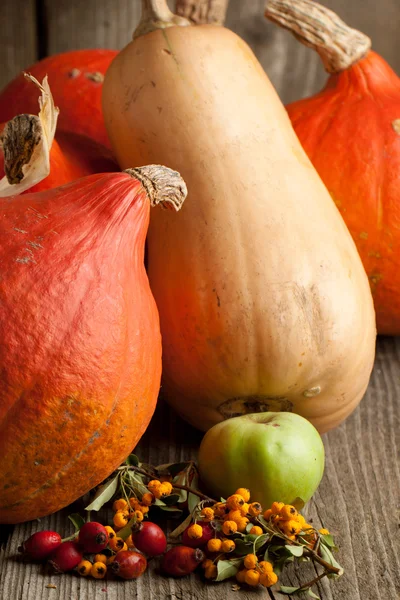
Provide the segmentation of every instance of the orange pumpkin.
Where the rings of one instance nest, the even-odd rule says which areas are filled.
[[[35,192],[54,188],[91,174],[117,171],[118,167],[109,149],[86,136],[67,131],[56,131],[59,111],[54,104],[53,97],[48,84],[47,77],[43,80],[42,84],[29,74],[25,78],[33,83],[32,87],[38,95],[38,88],[41,93],[39,100],[40,111],[38,115],[24,113],[16,116],[6,123],[0,124],[1,151],[0,156],[0,197],[4,197],[29,192]]]
[[[151,202],[178,205],[186,191],[180,176],[166,168],[150,166],[119,173],[92,175],[54,189],[0,200],[1,271],[0,294],[0,523],[15,523],[34,519],[54,512],[73,501],[106,478],[133,449],[148,425],[156,404],[161,374],[161,343],[158,313],[149,285],[143,262],[144,248]]]
[[[293,103],[286,107],[295,130],[303,146],[324,182],[350,230],[368,275],[374,300],[378,334],[400,335],[400,80],[384,59],[370,49],[370,40],[365,35],[346,26],[335,14],[311,0],[270,0],[266,12],[267,17],[293,32],[303,43],[316,49],[330,75],[327,84],[319,94]]]
[[[104,75],[113,58],[117,55],[117,51],[108,49],[86,49],[66,52],[47,57],[29,67],[26,71],[41,81],[47,75],[54,95],[55,103],[60,109],[59,129],[84,135],[108,147],[109,142],[104,124],[101,107],[102,86]],[[0,93],[0,122],[4,122],[13,118],[15,114],[26,112],[35,114],[37,103],[37,95],[29,82],[20,74],[7,85]]]

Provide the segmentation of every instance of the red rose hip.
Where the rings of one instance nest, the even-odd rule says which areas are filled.
[[[60,573],[73,570],[82,560],[83,556],[81,549],[76,542],[68,541],[69,542],[64,542],[56,548],[50,556],[49,563],[50,566],[55,572]]]
[[[92,553],[96,554],[105,549],[108,543],[108,532],[102,524],[95,522],[88,522],[82,526],[79,532],[79,543],[85,553]]]
[[[122,550],[115,555],[115,558],[111,564],[111,569],[114,574],[126,580],[135,579],[141,576],[147,568],[147,561],[145,556],[139,552]]]
[[[162,554],[165,552],[167,545],[167,540],[165,535],[161,528],[157,525],[155,523],[146,521],[146,522],[137,523],[132,529],[132,539],[136,548],[148,556],[154,556]]]
[[[61,543],[61,537],[57,532],[45,530],[36,533],[29,537],[18,549],[18,551],[23,553],[28,557],[34,560],[42,560],[48,557]]]
[[[188,575],[194,571],[203,560],[205,556],[203,552],[198,548],[193,548],[186,546],[176,546],[167,551],[163,558],[161,568],[167,574],[177,577]]]

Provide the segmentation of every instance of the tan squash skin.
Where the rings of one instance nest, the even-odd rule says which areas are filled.
[[[103,101],[106,124],[120,167],[158,162],[178,170],[186,181],[190,195],[178,215],[156,210],[152,215],[148,240],[150,281],[160,314],[163,343],[163,391],[176,410],[193,425],[204,430],[227,417],[249,412],[292,410],[309,419],[322,433],[336,426],[352,412],[364,394],[373,364],[376,332],[373,305],[367,279],[354,244],[339,213],[296,138],[280,99],[248,46],[231,31],[218,26],[206,25],[194,27],[174,27],[140,36],[116,57],[105,78]]]

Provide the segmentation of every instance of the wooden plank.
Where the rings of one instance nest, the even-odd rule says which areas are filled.
[[[48,55],[74,49],[95,48],[97,47],[119,49],[123,47],[131,40],[133,32],[139,19],[141,11],[141,3],[137,0],[56,0],[42,0],[45,4],[46,17],[48,29]]]
[[[333,532],[340,548],[338,559],[345,569],[345,575],[337,582],[324,580],[317,586],[321,600],[374,600],[378,598],[395,599],[400,593],[399,565],[400,547],[398,533],[398,500],[400,496],[400,476],[398,460],[398,451],[400,440],[400,339],[383,338],[379,340],[376,364],[367,393],[360,406],[348,420],[337,429],[323,436],[326,450],[326,471],[320,487],[307,509],[307,517],[316,525],[326,527]],[[74,507],[42,520],[41,524],[33,523],[17,526],[7,545],[0,583],[0,598],[6,597],[30,600],[38,598],[64,600],[93,600],[103,596],[112,600],[125,600],[129,598],[181,600],[207,599],[220,600],[249,600],[265,596],[265,590],[241,590],[240,595],[231,589],[232,581],[219,584],[205,584],[199,575],[177,581],[160,576],[156,571],[157,561],[152,561],[150,571],[137,582],[98,581],[81,579],[73,575],[47,576],[39,565],[26,565],[15,559],[18,545],[34,531],[40,528],[55,528],[66,534],[70,531],[66,519],[67,513],[78,508]],[[142,439],[137,451],[142,460],[156,464],[195,458],[202,434],[183,422],[161,402],[151,425]],[[289,568],[282,581],[288,585],[297,585],[314,577],[315,572],[311,565],[306,570],[303,565],[295,570]],[[45,587],[50,583],[57,585],[57,591]],[[277,600],[282,597],[272,592],[270,596]]]
[[[14,77],[19,74],[22,70],[30,66],[37,59],[36,21],[35,0],[2,0],[0,3],[0,21],[2,24],[2,29],[0,49],[0,90]]]

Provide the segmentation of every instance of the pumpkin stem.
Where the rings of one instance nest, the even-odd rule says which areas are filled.
[[[168,8],[166,0],[142,0],[142,14],[141,19],[133,35],[133,40],[141,36],[156,30],[174,26],[187,26],[191,24],[186,18],[176,15]]]
[[[337,73],[350,67],[359,60],[364,57],[371,47],[371,41],[368,36],[346,25],[334,12],[312,0],[269,0],[264,15],[270,20],[288,30],[305,45],[315,49],[321,57],[325,70],[329,73]]]
[[[129,169],[124,171],[141,182],[150,201],[151,206],[156,206],[160,203],[163,208],[173,209],[179,211],[187,195],[187,186],[179,173],[161,165],[149,165],[137,168]]]
[[[226,17],[229,0],[176,0],[176,13],[188,19],[196,25],[209,23],[210,24],[223,25]]]
[[[29,74],[25,73],[25,77],[38,87],[41,92],[39,100],[40,111],[38,116],[26,114],[18,115],[8,122],[6,124],[0,138],[0,145],[4,154],[4,167],[5,175],[0,181],[0,198],[19,194],[29,189],[47,177],[50,172],[50,152],[54,138],[59,110],[54,104],[53,98],[47,80],[47,75],[43,80],[42,84]]]

